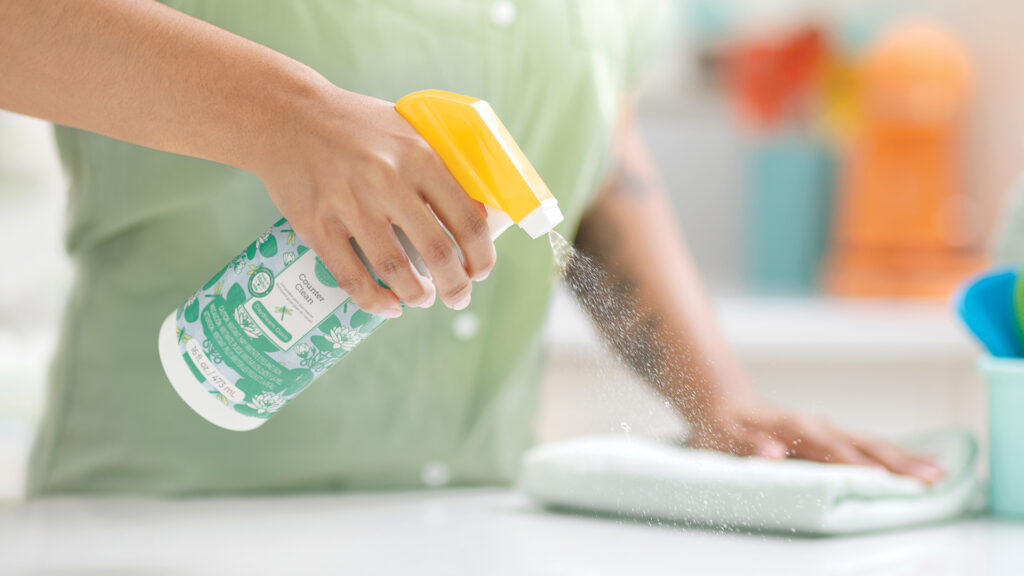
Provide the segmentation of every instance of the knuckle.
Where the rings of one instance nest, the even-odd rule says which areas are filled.
[[[382,188],[391,186],[397,179],[396,169],[393,162],[383,157],[377,156],[366,162],[359,172],[358,179],[359,187],[366,188]]]
[[[336,275],[336,280],[339,288],[347,293],[355,299],[365,297],[368,287],[365,279],[359,276],[361,275],[345,274],[340,275]]]
[[[471,291],[471,284],[467,281],[465,282],[461,282],[453,286],[446,289],[443,294],[443,298],[447,301],[455,301],[463,297]]]
[[[447,237],[435,239],[428,243],[424,256],[429,260],[443,266],[450,264],[458,257],[455,247]]]
[[[469,214],[464,220],[463,227],[468,235],[470,240],[479,241],[489,237],[489,228],[486,220],[474,209],[473,213]]]
[[[404,263],[401,258],[395,255],[390,255],[379,258],[373,262],[373,266],[376,272],[383,277],[394,277],[403,271]]]
[[[418,157],[433,160],[436,156],[436,152],[426,139],[417,134],[414,138],[411,139],[411,149]]]
[[[399,155],[399,165],[410,170],[419,170],[431,164],[437,160],[437,156],[435,151],[426,140],[419,135],[415,134],[403,140],[401,151]]]
[[[346,246],[350,240],[351,236],[348,229],[340,217],[343,212],[343,208],[331,206],[323,209],[317,209],[316,217],[319,221],[317,242],[321,245],[328,246],[339,245]],[[344,269],[339,269],[336,265],[335,269],[341,272],[350,272]]]

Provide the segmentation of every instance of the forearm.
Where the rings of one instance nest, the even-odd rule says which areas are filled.
[[[569,285],[600,284],[591,288],[599,297],[581,295],[580,300],[589,308],[599,327],[636,371],[662,392],[691,422],[724,399],[744,399],[751,395],[746,376],[732,356],[717,327],[712,308],[675,221],[673,209],[657,178],[638,133],[627,119],[621,130],[616,153],[616,166],[581,225],[576,244],[602,271],[585,280],[579,266],[570,269]]]
[[[150,0],[0,0],[0,107],[161,150],[213,160],[247,169],[268,161],[274,144],[270,139],[292,128],[283,125],[283,109],[301,110],[305,102],[313,102],[328,83],[309,68],[274,51]]]

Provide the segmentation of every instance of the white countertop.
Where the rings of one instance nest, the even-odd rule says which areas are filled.
[[[387,494],[171,501],[62,499],[8,505],[0,509],[0,574],[236,574],[553,575],[627,575],[886,576],[1018,576],[1024,572],[1024,524],[982,518],[877,535],[821,539],[755,534],[737,534],[549,513],[536,508],[514,493],[495,490],[477,490]]]

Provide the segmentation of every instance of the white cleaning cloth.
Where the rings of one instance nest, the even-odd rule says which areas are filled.
[[[537,447],[526,454],[520,478],[520,491],[547,506],[660,521],[708,525],[718,527],[823,534],[837,534],[886,529],[941,520],[960,515],[977,503],[979,491],[975,471],[978,449],[974,438],[966,432],[942,431],[904,443],[908,448],[934,456],[948,474],[932,488],[918,481],[876,469],[793,460],[771,461],[688,449],[677,445],[630,436],[588,437]]]

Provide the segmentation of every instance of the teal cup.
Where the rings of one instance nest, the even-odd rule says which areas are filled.
[[[785,131],[759,139],[747,151],[743,206],[745,274],[752,287],[760,293],[791,295],[815,293],[818,288],[821,264],[829,242],[836,169],[834,154],[826,142],[812,135]]]
[[[1013,517],[1024,520],[1024,360],[1000,358],[985,355],[978,364],[988,383],[989,435],[989,483],[988,498],[989,508],[994,515],[1005,517]]]

